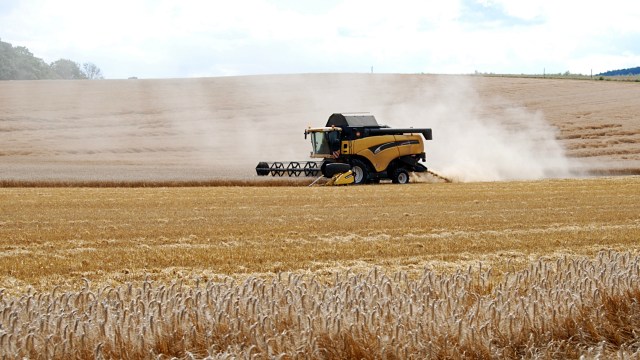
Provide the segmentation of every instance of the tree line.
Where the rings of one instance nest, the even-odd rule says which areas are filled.
[[[89,63],[80,64],[68,59],[60,59],[49,64],[41,59],[34,56],[26,47],[20,46],[13,46],[9,43],[0,40],[0,80],[27,80],[50,79],[104,79],[101,71],[95,64],[88,62]]]
[[[623,69],[617,70],[613,70],[597,74],[597,76],[629,76],[640,75],[640,67],[635,67],[633,68]]]

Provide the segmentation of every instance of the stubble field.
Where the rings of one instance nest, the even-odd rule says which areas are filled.
[[[323,126],[331,112],[370,112],[380,123],[398,127],[431,127],[435,138],[426,144],[427,161],[432,170],[463,181],[509,180],[583,176],[587,174],[640,174],[640,85],[633,82],[458,76],[371,74],[308,74],[191,79],[12,82],[0,82],[0,180],[20,182],[151,182],[197,181],[255,179],[254,168],[259,161],[305,160],[311,147],[302,132],[309,126]]]
[[[207,277],[221,274],[242,276],[290,271],[321,275],[350,268],[354,270],[379,266],[389,271],[421,272],[425,266],[446,270],[460,264],[476,265],[481,261],[502,273],[508,263],[518,270],[540,256],[560,256],[564,254],[593,255],[603,249],[636,250],[640,224],[640,179],[633,177],[619,178],[466,184],[414,184],[404,187],[389,185],[336,188],[316,187],[84,188],[11,188],[1,190],[3,214],[0,232],[2,288],[25,290],[28,285],[48,291],[55,285],[79,286],[83,277],[102,283],[142,280],[150,273],[154,279],[168,281],[184,275]]]
[[[0,87],[0,356],[12,358],[365,358],[523,358],[631,357],[640,355],[640,205],[640,179],[636,176],[589,178],[593,174],[638,174],[640,167],[640,109],[638,84],[567,80],[401,75],[307,75],[301,76],[87,82],[5,82]],[[331,112],[367,110],[393,125],[432,126],[435,140],[426,145],[431,167],[457,181],[447,184],[428,177],[406,186],[302,187],[302,182],[266,182],[251,175],[258,160],[300,160],[309,150],[300,133],[307,125],[321,125]]]
[[[1,191],[3,217],[0,226],[2,283],[0,322],[4,325],[0,339],[3,355],[39,358],[98,357],[132,358],[169,357],[394,358],[524,357],[637,356],[639,340],[634,329],[640,327],[640,264],[638,236],[640,232],[640,178],[632,177],[493,183],[446,183],[341,187],[53,188],[8,188]]]

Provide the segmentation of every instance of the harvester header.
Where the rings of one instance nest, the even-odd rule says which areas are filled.
[[[420,161],[425,161],[424,140],[432,140],[432,131],[428,128],[392,128],[379,124],[373,115],[354,113],[336,113],[331,115],[324,127],[310,128],[305,130],[305,138],[310,137],[312,145],[311,158],[323,158],[321,162],[308,161],[302,162],[293,161],[283,162],[260,162],[256,168],[258,175],[287,176],[315,176],[319,173],[328,178],[334,178],[333,183],[350,182],[360,184],[379,181],[383,179],[390,179],[395,183],[409,183],[409,172],[423,172],[428,170]]]

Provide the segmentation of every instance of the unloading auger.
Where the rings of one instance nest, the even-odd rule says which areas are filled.
[[[337,185],[353,183],[357,184],[376,183],[383,179],[389,179],[394,183],[404,184],[409,182],[409,172],[427,172],[428,168],[419,161],[427,161],[424,149],[424,140],[432,140],[432,130],[428,128],[392,128],[378,124],[373,114],[335,113],[330,116],[325,127],[305,129],[305,138],[310,137],[312,145],[311,158],[322,158],[322,161],[259,162],[256,168],[257,176],[322,176],[332,179],[328,182]]]

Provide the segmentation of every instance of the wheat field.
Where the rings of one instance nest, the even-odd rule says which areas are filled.
[[[640,242],[640,176],[640,149],[640,90],[638,83],[506,77],[377,74],[307,74],[196,79],[6,82],[0,84],[0,357],[44,359],[277,359],[640,358]],[[330,113],[365,110],[391,126],[433,127],[435,137],[426,147],[429,169],[456,181],[447,184],[434,177],[414,177],[408,186],[305,187],[311,179],[256,178],[254,168],[259,160],[304,160],[310,149],[301,132],[308,126],[322,126]]]
[[[341,269],[380,266],[391,270],[420,271],[427,265],[484,261],[500,270],[508,261],[525,263],[539,256],[565,252],[592,255],[602,248],[636,249],[640,224],[640,177],[481,183],[443,183],[350,187],[228,187],[162,188],[5,188],[0,191],[0,201],[3,216],[0,225],[1,266],[3,270],[0,286],[7,288],[22,284],[44,289],[86,277],[98,282],[108,279],[140,280],[151,274],[156,279],[170,280],[184,272],[195,275],[276,273],[282,271],[330,272]]]
[[[462,158],[470,157],[475,160],[456,165],[462,173],[479,161],[484,169],[496,166],[504,154],[511,156],[523,153],[523,149],[513,145],[525,142],[536,148],[525,161],[510,162],[504,171],[530,162],[545,165],[544,155],[537,138],[540,125],[547,125],[543,139],[557,142],[569,158],[564,166],[573,173],[640,174],[640,84],[627,82],[469,76],[448,76],[405,74],[308,74],[186,79],[112,80],[98,81],[13,81],[0,83],[0,179],[28,184],[35,181],[57,184],[63,183],[138,182],[209,182],[213,179],[251,179],[255,174],[254,168],[259,161],[306,160],[310,150],[309,141],[304,139],[303,132],[308,126],[323,126],[331,112],[371,112],[381,123],[397,127],[433,127],[434,140],[427,143],[428,166],[439,172]],[[520,174],[535,179],[544,177],[528,174],[525,168]],[[488,151],[484,159],[476,156],[483,150]],[[477,131],[491,138],[485,139],[475,135]],[[502,147],[491,147],[497,139]]]
[[[55,358],[322,358],[539,358],[615,356],[623,358],[638,356],[639,292],[640,177],[607,178],[477,183],[441,183],[347,187],[10,188],[0,189],[2,220],[0,224],[1,258],[0,351],[4,357]]]
[[[29,292],[16,299],[1,294],[3,332],[0,336],[2,357],[44,359],[101,358],[135,359],[142,358],[308,358],[331,359],[517,358],[640,357],[640,340],[635,330],[640,326],[640,278],[640,258],[630,252],[599,252],[595,259],[565,256],[556,260],[540,260],[519,271],[497,276],[480,264],[445,276],[426,268],[415,280],[400,272],[391,275],[375,267],[367,273],[336,275],[334,282],[326,284],[311,276],[282,273],[270,279],[250,277],[243,281],[198,282],[192,287],[186,287],[181,281],[159,284],[149,279],[124,286],[94,286],[88,281],[78,291]]]

